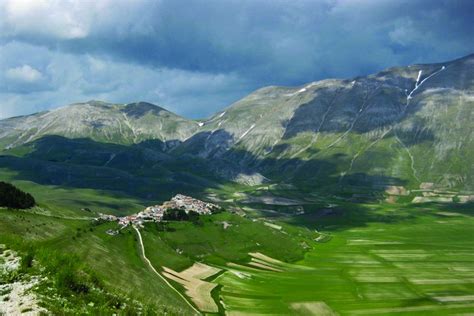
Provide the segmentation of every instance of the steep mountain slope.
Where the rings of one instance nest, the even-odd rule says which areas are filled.
[[[96,166],[144,173],[144,167],[169,176],[177,170],[184,172],[191,171],[208,178],[210,170],[222,178],[253,184],[271,180],[288,182],[304,188],[379,187],[395,184],[417,189],[423,182],[431,182],[440,187],[474,191],[474,54],[451,62],[391,68],[373,75],[345,80],[332,79],[314,82],[298,88],[278,87],[267,87],[258,90],[201,123],[182,118],[156,106],[144,102],[125,105],[116,105],[94,101],[72,105],[52,111],[0,121],[0,148],[14,148],[26,144],[22,150],[30,153],[29,158],[80,164],[87,160]],[[58,139],[58,145],[53,147],[54,139],[31,146],[32,142],[47,135],[56,135],[68,138],[87,138],[98,143],[104,142],[124,145],[141,144],[125,149],[94,145],[85,151],[84,146]]]
[[[124,105],[113,104],[97,101],[90,101],[85,103],[74,104],[51,111],[28,116],[18,117],[0,121],[0,138],[1,145],[10,148],[33,141],[47,135],[57,135],[70,138],[89,138],[96,141],[123,144],[130,144],[137,143],[150,139],[159,139],[169,146],[165,141],[172,140],[182,140],[192,135],[198,127],[197,123],[183,118],[153,104],[141,102]]]
[[[274,179],[284,179],[309,184],[356,184],[381,185],[398,183],[416,187],[423,182],[433,182],[445,187],[474,188],[474,137],[474,54],[461,59],[446,63],[392,68],[373,75],[346,80],[326,80],[312,83],[300,88],[269,87],[258,90],[207,121],[198,134],[185,141],[176,151],[192,153],[202,157],[223,159],[251,167]]]

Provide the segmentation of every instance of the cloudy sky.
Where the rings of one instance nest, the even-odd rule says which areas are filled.
[[[156,103],[182,115],[192,118],[206,117],[260,87],[268,85],[294,86],[329,77],[349,77],[371,73],[390,66],[444,61],[460,57],[474,52],[474,0],[201,0],[76,0],[0,0],[0,117],[27,114],[75,102],[96,99],[119,103],[125,103],[142,100]]]

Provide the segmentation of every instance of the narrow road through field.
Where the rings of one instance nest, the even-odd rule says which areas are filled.
[[[139,230],[134,226],[133,227],[137,233],[139,239],[140,247],[141,245],[142,256],[154,273],[160,277],[165,283],[183,299],[197,314],[201,315],[201,312],[194,307],[188,300],[188,299],[177,290],[159,273],[153,266],[151,262],[146,256],[145,250],[141,234]]]

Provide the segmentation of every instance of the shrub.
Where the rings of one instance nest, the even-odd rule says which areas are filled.
[[[29,250],[22,258],[21,263],[21,267],[20,265],[21,271],[25,271],[30,268],[32,267],[33,263],[34,255],[32,250]]]
[[[69,291],[73,293],[80,294],[85,294],[89,292],[90,288],[87,283],[87,282],[82,275],[71,267],[67,267],[69,268],[65,268],[56,275],[56,283],[59,289],[61,289],[66,292]]]

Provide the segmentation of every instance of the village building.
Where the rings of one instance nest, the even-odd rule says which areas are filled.
[[[109,221],[117,221],[120,226],[124,228],[131,224],[142,227],[145,222],[160,222],[162,219],[167,209],[181,209],[188,213],[192,211],[202,215],[209,215],[220,207],[212,203],[209,203],[180,194],[178,194],[169,201],[167,201],[160,205],[149,206],[139,213],[122,217],[99,213],[99,219]]]
[[[197,212],[199,214],[204,215],[208,214],[212,214],[213,211],[218,209],[218,206],[212,203],[203,202],[203,201],[187,196],[180,194],[178,194],[170,200],[170,205],[173,205],[173,208],[177,208],[185,210],[187,213],[191,211]]]

